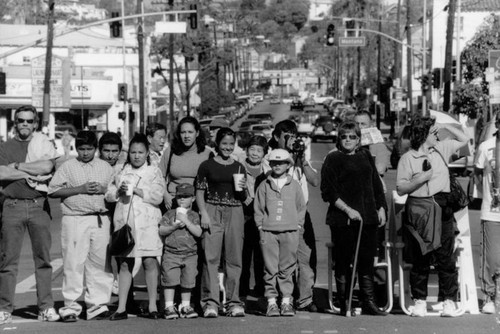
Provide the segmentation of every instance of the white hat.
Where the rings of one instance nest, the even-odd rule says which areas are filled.
[[[281,149],[275,149],[271,151],[269,155],[269,161],[287,161],[291,164],[293,164],[293,160],[290,154],[287,150]]]

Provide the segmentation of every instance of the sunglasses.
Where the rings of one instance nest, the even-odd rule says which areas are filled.
[[[34,119],[27,119],[19,118],[15,121],[19,124],[25,123],[32,124],[34,123]]]
[[[179,199],[184,199],[194,197],[191,195],[177,195],[176,197]]]
[[[351,140],[355,140],[359,138],[357,135],[342,135],[339,137],[343,140],[346,140],[348,138]]]

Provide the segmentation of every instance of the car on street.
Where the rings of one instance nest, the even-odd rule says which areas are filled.
[[[300,96],[298,95],[290,95],[286,97],[283,97],[282,99],[282,103],[286,104],[290,104],[294,101],[296,100],[300,100]]]
[[[260,102],[264,101],[264,94],[261,92],[254,92],[256,93],[252,93],[251,96],[256,102]]]
[[[292,111],[297,110],[302,111],[304,109],[304,105],[303,104],[299,99],[296,99],[292,101],[290,105],[290,110]]]
[[[312,132],[314,129],[314,123],[315,119],[310,115],[303,113],[300,115],[293,118],[297,125],[297,131],[300,136],[310,136]]]
[[[316,103],[313,97],[308,97],[304,99],[302,103],[303,103],[304,108],[309,107],[315,107]]]
[[[316,142],[320,139],[321,140],[331,140],[336,143],[337,135],[337,130],[338,122],[336,118],[328,115],[329,116],[321,116],[316,119],[314,123],[314,128],[311,133],[312,142]]]
[[[257,124],[262,124],[259,119],[252,119],[250,120],[246,120],[241,122],[239,127],[239,131],[245,131],[249,129],[250,127],[251,126]]]
[[[273,96],[272,98],[271,96],[270,103],[271,104],[281,104],[281,99],[280,101],[279,97]]]
[[[247,116],[247,120],[257,120],[262,123],[272,123],[273,119],[272,115],[269,113],[253,113],[255,114],[250,114]]]

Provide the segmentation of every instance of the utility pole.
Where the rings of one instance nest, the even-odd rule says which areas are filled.
[[[451,103],[451,82],[452,52],[453,41],[454,25],[454,21],[456,9],[456,0],[450,0],[448,8],[448,16],[446,37],[445,54],[445,62],[443,78],[444,84],[444,98],[443,109],[445,112],[449,112]]]
[[[54,14],[55,0],[49,0],[48,7],[48,22],[47,36],[46,57],[45,64],[44,83],[43,106],[43,119],[42,126],[44,127],[48,126],[49,122],[50,114],[50,86],[52,63],[52,58],[53,36]]]
[[[139,71],[139,132],[144,134],[145,126],[145,97],[144,99],[145,91],[144,64],[144,41],[143,24],[143,20],[142,16],[138,18],[137,37],[138,41]],[[137,14],[143,14],[143,0],[137,0],[137,6],[136,10]]]
[[[413,104],[412,79],[413,76],[412,69],[413,50],[410,47],[407,50],[407,90],[408,90],[407,94],[407,98],[409,102],[409,109],[411,115],[414,111]],[[412,44],[411,29],[411,7],[410,0],[406,0],[407,14],[407,21],[406,25],[407,35],[407,41],[409,46],[413,45]]]
[[[428,75],[427,70],[427,59],[426,40],[427,36],[426,35],[427,13],[427,0],[423,0],[423,13],[422,36],[422,47],[423,51],[422,60],[422,77],[426,76]],[[427,89],[423,88],[425,87],[423,84],[422,97],[422,114],[424,117],[427,113],[427,90],[432,88],[432,82]]]
[[[171,33],[169,36],[169,106],[170,116],[167,118],[170,122],[170,133],[169,137],[171,138],[175,132],[174,102],[175,98],[174,93],[174,40],[174,34]],[[169,0],[169,8],[172,12],[174,9],[174,0]],[[175,17],[172,15],[170,15],[170,21],[174,21]]]
[[[400,78],[401,70],[401,47],[398,42],[394,42],[394,62],[393,75],[393,79]],[[397,22],[394,35],[396,39],[400,40],[401,20],[401,0],[398,0],[397,11]]]

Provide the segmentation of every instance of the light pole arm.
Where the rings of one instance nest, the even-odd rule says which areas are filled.
[[[361,28],[359,29],[345,29],[345,31],[349,32],[353,32],[360,31],[372,33],[385,37],[402,45],[403,46],[413,50],[414,51],[421,54],[427,53],[427,51],[420,49],[415,48],[412,46],[407,44],[402,41],[395,38],[389,35],[379,31],[368,29]]]
[[[102,20],[94,22],[84,25],[76,27],[69,28],[63,31],[55,33],[53,37],[54,39],[61,36],[74,32],[107,23],[116,22],[128,19],[132,19],[141,17],[145,17],[161,15],[176,14],[185,14],[196,13],[196,10],[179,10],[177,11],[163,11],[151,13],[137,14],[121,17],[117,17],[109,19]],[[43,43],[47,41],[47,38],[41,38],[34,41],[23,46],[6,52],[0,55],[0,59],[4,58]]]

